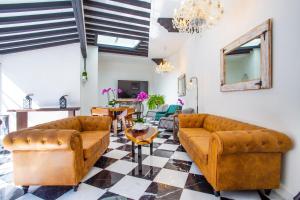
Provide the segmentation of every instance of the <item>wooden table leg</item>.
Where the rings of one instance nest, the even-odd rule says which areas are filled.
[[[74,117],[76,115],[76,111],[74,110],[69,110],[68,113],[68,117]]]
[[[16,112],[17,128],[16,126],[17,130],[23,129],[28,127],[28,112]]]

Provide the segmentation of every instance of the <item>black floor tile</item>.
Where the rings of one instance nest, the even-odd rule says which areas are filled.
[[[132,171],[128,173],[128,175],[149,180],[153,180],[159,172],[160,172],[161,168],[145,165],[142,165],[142,172],[140,173],[138,169],[138,166],[132,170]]]
[[[129,140],[125,138],[120,138],[112,142],[116,142],[125,144],[129,142],[131,140]]]
[[[34,195],[41,198],[45,200],[54,200],[61,196],[73,188],[70,186],[42,186],[37,189],[37,190],[33,192]]]
[[[145,192],[145,194],[139,199],[142,200],[152,200],[156,199],[165,200],[179,200],[183,189],[175,187],[159,183],[152,182]]]
[[[107,167],[118,160],[119,159],[110,158],[103,156],[101,156],[100,159],[98,159],[94,166],[97,167],[101,168],[103,169]]]
[[[127,155],[120,160],[124,160],[132,162],[136,162],[137,164],[138,160],[138,153],[135,153],[134,159],[132,156],[132,153],[131,153]],[[148,158],[148,155],[142,154],[142,160],[144,160],[147,156]]]
[[[106,192],[105,194],[101,196],[98,200],[132,200],[132,199],[124,197],[114,193],[110,192]]]
[[[204,176],[200,175],[193,174],[189,174],[186,182],[185,187],[187,189],[195,190],[195,191],[207,193],[212,194],[214,194],[214,191],[212,187],[207,181]]]
[[[127,151],[131,152],[132,150],[132,145],[130,145],[126,144],[126,145],[121,146],[116,149],[120,150]],[[137,147],[138,146],[133,147],[136,149]]]
[[[180,145],[177,149],[176,151],[186,152],[186,151],[182,145]]]
[[[170,159],[164,167],[165,168],[174,170],[179,171],[185,172],[189,172],[190,168],[191,168],[192,162],[179,160],[174,159]]]
[[[106,170],[102,170],[97,174],[86,181],[84,182],[87,184],[103,189],[107,189],[111,187],[124,177],[124,175],[122,174],[117,173],[108,171]]]
[[[166,150],[158,149],[154,151],[153,154],[154,156],[158,156],[168,158],[170,158],[173,154],[175,152]]]
[[[153,142],[152,145],[153,143],[153,148],[158,148],[161,144],[162,143],[157,143]],[[150,144],[146,144],[148,145],[142,145],[145,147],[150,147]]]
[[[180,145],[180,142],[172,139],[169,139],[167,140],[163,143],[170,144]]]

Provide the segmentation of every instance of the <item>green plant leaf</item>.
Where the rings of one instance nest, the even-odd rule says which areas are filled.
[[[164,96],[162,95],[157,94],[155,95],[150,95],[150,96],[147,102],[148,109],[151,110],[158,108],[158,106],[163,105],[165,102]]]

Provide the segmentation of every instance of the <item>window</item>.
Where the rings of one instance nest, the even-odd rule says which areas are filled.
[[[98,35],[97,42],[98,45],[113,47],[129,48],[134,49],[140,42],[140,40],[129,39],[117,37],[107,36],[102,35]]]

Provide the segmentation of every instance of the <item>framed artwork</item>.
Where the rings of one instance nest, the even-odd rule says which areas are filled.
[[[186,94],[186,76],[187,75],[183,74],[182,75],[178,77],[178,88],[177,92],[179,97],[185,96]]]

